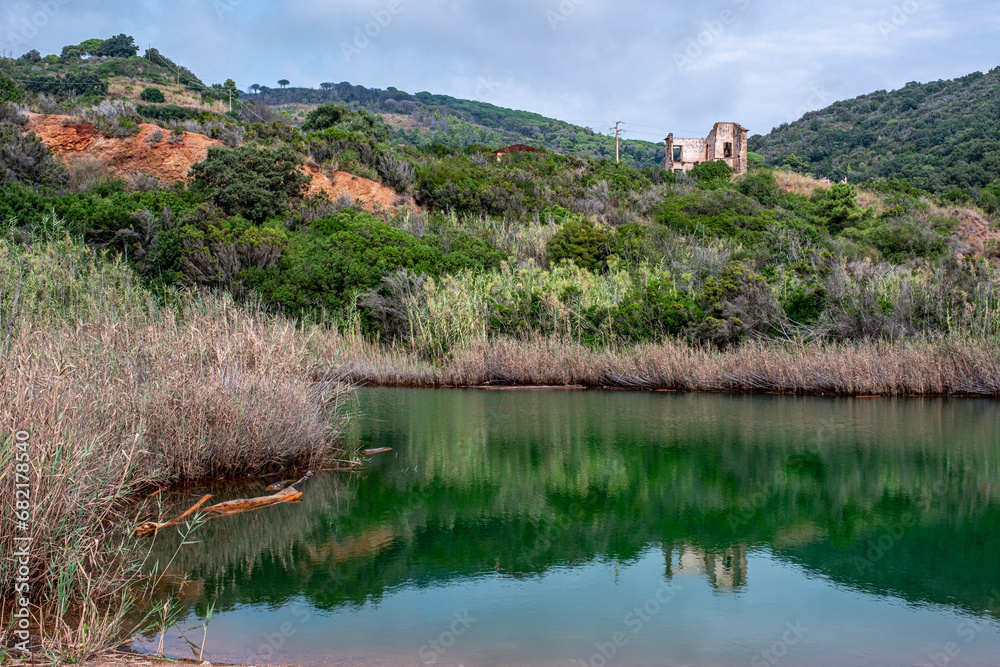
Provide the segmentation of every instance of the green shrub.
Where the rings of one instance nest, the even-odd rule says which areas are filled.
[[[781,201],[781,191],[772,172],[765,170],[755,170],[740,180],[737,185],[737,190],[744,195],[753,199],[762,205],[768,207],[777,207]]]
[[[358,132],[378,142],[388,142],[390,137],[390,130],[381,117],[362,110],[352,110],[346,107],[333,104],[324,104],[308,114],[301,128],[307,132],[320,131],[333,128],[347,132]]]
[[[24,95],[15,82],[8,76],[0,71],[0,103],[7,102],[19,103],[24,101]]]
[[[62,188],[68,181],[68,172],[61,162],[54,158],[49,149],[32,133],[23,136],[19,127],[10,123],[0,123],[0,174],[2,182],[18,182],[29,185]]]
[[[556,265],[563,261],[570,260],[580,267],[596,272],[602,269],[608,256],[610,236],[608,232],[597,226],[590,219],[572,214],[561,207],[552,207],[557,216],[566,219],[546,244],[549,265]]]
[[[165,97],[163,93],[160,89],[154,87],[150,87],[143,90],[140,97],[143,101],[151,103],[161,103],[165,102]]]
[[[289,243],[278,265],[267,270],[247,271],[246,278],[268,302],[279,305],[291,314],[299,315],[309,311],[323,309],[331,313],[337,312],[350,302],[353,295],[377,289],[383,277],[405,269],[417,274],[436,276],[465,269],[479,269],[498,265],[504,256],[483,241],[469,237],[427,237],[421,239],[388,225],[365,212],[345,210],[315,222],[304,232],[290,235]],[[446,244],[449,253],[442,249]]]
[[[857,206],[857,193],[854,185],[842,184],[835,184],[827,191],[820,190],[814,195],[813,202],[816,206],[814,216],[816,223],[823,226],[832,234],[837,234],[849,227],[859,227],[870,217],[867,211]]]
[[[698,180],[700,184],[707,186],[712,186],[728,182],[734,173],[733,169],[726,163],[720,159],[716,161],[702,162],[696,165],[689,173],[693,178]]]
[[[200,110],[170,104],[156,106],[146,105],[137,105],[137,112],[144,117],[148,119],[157,120],[165,122],[179,122],[197,119],[201,114]]]
[[[94,55],[112,58],[129,58],[137,55],[139,49],[135,44],[133,37],[121,34],[106,40],[94,51]]]
[[[702,319],[703,315],[699,306],[689,297],[680,291],[664,277],[658,277],[650,280],[645,286],[633,285],[632,289],[611,313],[613,329],[617,338],[624,342],[641,342],[654,341],[684,332],[691,322]]]
[[[206,160],[193,166],[191,172],[196,187],[203,189],[215,204],[229,215],[240,215],[257,224],[287,212],[291,201],[302,198],[312,177],[298,170],[302,160],[292,149],[285,147],[272,150],[248,146],[229,149],[217,146],[209,149]]]

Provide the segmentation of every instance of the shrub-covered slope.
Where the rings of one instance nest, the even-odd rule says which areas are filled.
[[[822,110],[807,113],[798,121],[780,126],[767,135],[750,137],[750,149],[764,155],[769,165],[785,165],[798,171],[840,180],[846,176],[852,182],[883,179],[903,178],[920,188],[939,193],[960,189],[968,196],[1000,179],[1000,67],[985,74],[977,72],[958,79],[921,84],[913,82],[896,91],[880,91],[836,103]],[[989,197],[995,201],[997,196],[995,192]]]

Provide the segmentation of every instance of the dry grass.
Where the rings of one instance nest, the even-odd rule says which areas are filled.
[[[146,104],[141,99],[141,94],[147,87],[154,87],[160,89],[164,94],[165,99],[164,103],[187,107],[195,108],[201,111],[209,111],[222,114],[228,110],[228,105],[218,100],[208,103],[204,102],[198,93],[188,90],[182,86],[171,84],[164,85],[119,77],[109,78],[108,93],[109,99],[127,99],[139,104]]]
[[[820,180],[793,172],[781,170],[775,170],[773,173],[779,187],[787,191],[810,197],[818,190],[823,189],[829,189],[831,185],[822,183]]]
[[[436,366],[401,348],[384,349],[355,337],[344,337],[338,347],[344,360],[335,377],[362,384],[394,386],[436,387],[505,385],[520,386],[582,386],[599,388],[723,392],[758,392],[800,394],[905,396],[1000,396],[1000,345],[984,341],[954,341],[842,344],[789,344],[773,342],[753,342],[729,351],[709,350],[674,341],[615,349],[598,349],[555,339],[524,341],[505,339],[473,342],[455,351],[447,362]]]
[[[136,595],[134,584],[141,555],[131,534],[138,510],[132,501],[150,488],[176,480],[194,480],[316,466],[339,455],[336,442],[345,387],[336,382],[308,383],[309,375],[331,375],[331,368],[316,366],[308,347],[309,338],[286,322],[215,298],[191,298],[174,309],[162,308],[122,264],[101,261],[81,245],[67,239],[25,250],[0,242],[0,331],[4,332],[0,373],[3,380],[0,408],[0,532],[2,601],[12,600],[14,530],[13,439],[16,431],[30,432],[31,523],[31,603],[47,650],[80,659],[120,638],[124,617]],[[12,612],[5,604],[0,619]]]

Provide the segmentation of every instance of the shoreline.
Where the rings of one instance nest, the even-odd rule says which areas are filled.
[[[621,391],[899,398],[1000,398],[1000,344],[984,340],[938,339],[900,342],[816,343],[753,342],[728,350],[709,350],[674,341],[624,348],[591,348],[575,342],[554,339],[474,341],[451,353],[445,361],[433,365],[418,353],[397,347],[383,347],[357,338],[335,335],[325,342],[339,351],[339,365],[312,379],[320,381],[341,381],[356,386],[403,388],[456,388],[494,391],[595,389]],[[317,350],[324,358],[332,358],[325,350]]]

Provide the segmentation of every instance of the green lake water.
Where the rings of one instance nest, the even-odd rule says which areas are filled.
[[[992,401],[852,399],[545,390],[509,391],[360,389],[345,440],[353,448],[391,447],[393,451],[371,456],[363,473],[323,473],[302,485],[303,501],[209,522],[198,531],[199,544],[184,546],[175,563],[191,580],[176,594],[185,603],[182,619],[164,638],[168,656],[196,657],[207,609],[215,602],[203,658],[215,662],[280,665],[674,665],[1000,666],[1000,404]],[[263,494],[266,481],[212,487],[217,500]],[[176,536],[158,536],[157,553],[168,559]],[[138,637],[136,647],[154,650],[159,637]]]

